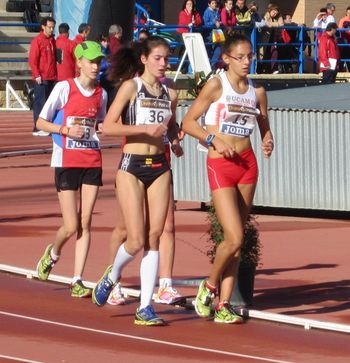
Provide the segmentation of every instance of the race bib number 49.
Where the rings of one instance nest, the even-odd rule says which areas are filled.
[[[66,149],[100,149],[99,141],[96,134],[96,120],[94,119],[87,118],[75,116],[67,116],[67,127],[71,127],[77,124],[84,128],[84,133],[81,139],[78,140],[70,138],[69,135],[66,139]]]

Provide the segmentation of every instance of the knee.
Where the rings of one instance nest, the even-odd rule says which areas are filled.
[[[78,224],[76,223],[71,223],[68,225],[64,225],[64,228],[65,238],[69,238],[78,232]]]
[[[82,231],[86,232],[91,230],[91,228],[92,216],[82,216],[81,218],[80,227]]]
[[[149,239],[150,245],[152,245],[158,241],[159,241],[161,234],[162,236],[163,230],[157,227],[155,228],[150,229],[149,234]],[[169,231],[166,232],[169,233]]]
[[[134,256],[135,255],[144,247],[144,237],[142,236],[138,236],[128,235],[127,240],[125,244],[125,247],[128,253]]]
[[[243,230],[241,231],[234,231],[226,232],[225,235],[225,240],[227,247],[230,251],[231,254],[233,255],[241,248],[243,244],[244,234]]]

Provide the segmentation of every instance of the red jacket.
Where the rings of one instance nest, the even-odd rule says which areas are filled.
[[[235,26],[237,21],[235,13],[232,9],[229,13],[226,8],[227,7],[223,7],[221,11],[221,20],[222,24],[226,27],[231,27]]]
[[[198,26],[202,25],[202,21],[201,17],[199,13],[195,11],[194,13],[189,13],[185,10],[181,10],[179,14],[178,25],[184,26],[188,26],[191,22],[194,26]],[[177,31],[179,33],[185,33],[189,31],[188,29],[184,28],[178,28]]]
[[[55,53],[56,49],[55,40],[51,35],[48,39],[42,31],[40,34],[32,40],[29,53],[29,65],[32,71],[32,79],[34,80],[40,76],[41,76],[42,80],[56,80],[57,76],[56,62]]]
[[[334,37],[328,35],[326,31],[321,35],[318,48],[318,61],[320,69],[321,72],[326,70],[330,68],[330,65],[329,58],[331,58],[339,60],[340,58],[339,51],[336,40]]]
[[[76,45],[80,44],[85,41],[85,39],[82,35],[78,34],[77,34],[74,40],[74,41],[76,44]]]
[[[69,78],[75,78],[75,63],[74,50],[76,43],[68,38],[67,36],[63,35],[59,35],[56,40],[57,67],[57,81],[61,81],[66,80]]]
[[[111,54],[112,55],[116,54],[118,51],[122,46],[122,44],[120,40],[118,39],[113,35],[109,35],[109,47]]]

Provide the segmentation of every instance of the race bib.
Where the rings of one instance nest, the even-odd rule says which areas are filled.
[[[71,127],[77,124],[84,128],[84,133],[82,138],[78,140],[77,139],[73,139],[67,136],[66,141],[66,149],[100,149],[99,139],[96,134],[96,120],[88,118],[75,116],[67,116],[67,127]]]
[[[138,125],[147,124],[159,124],[163,123],[163,124],[167,125],[172,115],[171,108],[171,102],[168,100],[153,99],[149,98],[145,98],[143,99],[138,99],[137,102],[137,108],[136,106],[137,112],[136,119]]]
[[[242,137],[247,137],[251,135],[256,124],[256,118],[260,113],[259,109],[249,107],[241,106],[233,104],[227,104],[227,111],[225,119],[220,125],[219,131],[223,134],[228,135]]]

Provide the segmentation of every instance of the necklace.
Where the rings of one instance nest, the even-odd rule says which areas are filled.
[[[162,87],[159,81],[153,84],[153,85],[142,77],[140,77],[144,83],[154,91],[156,91],[158,97],[160,95],[162,91]]]

